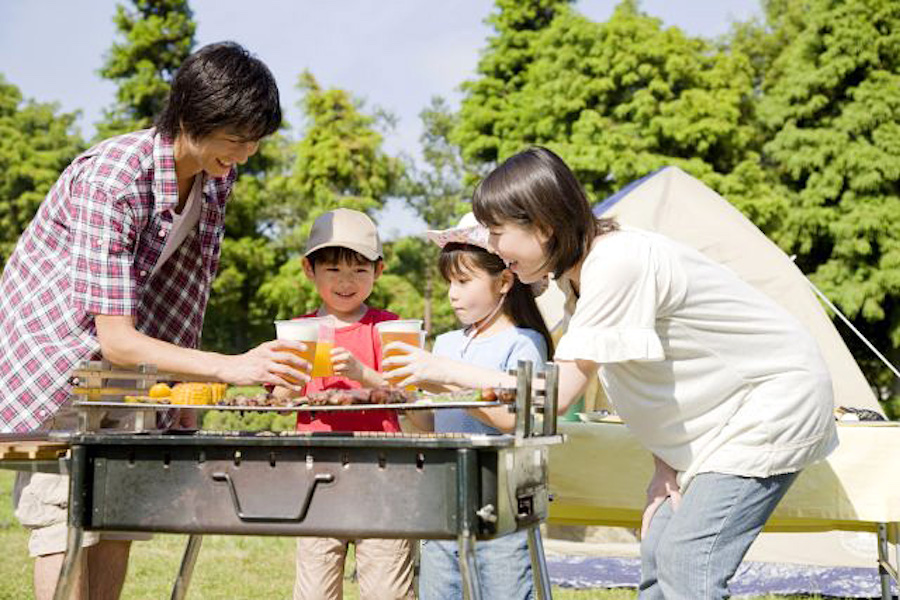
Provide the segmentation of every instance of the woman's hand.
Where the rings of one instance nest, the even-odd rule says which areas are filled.
[[[331,351],[331,362],[334,375],[346,377],[357,382],[363,383],[365,378],[365,366],[347,349],[340,347],[334,347]]]
[[[656,468],[647,490],[647,499],[642,517],[641,530],[641,538],[644,538],[649,528],[655,513],[668,497],[671,501],[673,511],[678,509],[682,496],[677,481],[677,471],[654,455],[654,460]]]
[[[305,351],[305,346],[302,342],[283,340],[274,340],[262,344],[244,354],[223,357],[223,363],[219,370],[218,377],[223,381],[238,385],[247,385],[270,384],[284,387],[299,393],[310,379],[309,372],[312,366],[296,353]]]
[[[398,351],[402,353],[389,356],[382,361],[382,373],[393,380],[403,378],[396,386],[401,388],[408,385],[416,385],[424,383],[445,384],[452,383],[451,366],[458,363],[438,357],[427,351],[412,345],[401,342],[392,342],[384,347],[383,353],[386,357],[391,351]]]

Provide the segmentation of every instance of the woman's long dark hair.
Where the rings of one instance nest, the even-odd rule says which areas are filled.
[[[498,277],[508,268],[500,257],[478,246],[458,243],[448,243],[443,249],[439,258],[439,269],[445,280],[449,282],[453,277],[458,279],[474,270],[485,272],[492,277]],[[550,333],[538,308],[531,288],[514,277],[512,286],[504,299],[502,311],[516,326],[531,329],[539,333],[545,341],[548,357],[553,356],[553,341]]]
[[[528,228],[539,230],[549,237],[544,249],[547,257],[544,267],[559,277],[581,261],[590,250],[593,241],[597,236],[619,229],[615,219],[595,218],[586,193],[572,172],[561,158],[544,147],[533,147],[509,158],[481,181],[473,194],[473,211],[478,221],[489,227],[509,222]]]

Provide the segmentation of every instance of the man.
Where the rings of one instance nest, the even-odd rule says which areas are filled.
[[[244,163],[258,148],[259,140],[277,130],[281,122],[278,89],[268,68],[236,43],[208,45],[186,59],[175,77],[167,104],[152,128],[106,140],[79,156],[62,174],[19,241],[0,279],[0,433],[71,428],[73,420],[67,405],[69,372],[83,360],[103,358],[119,365],[155,364],[160,370],[212,377],[235,384],[273,384],[299,390],[307,379],[305,362],[284,350],[303,348],[296,342],[268,342],[238,357],[197,351],[206,304],[219,261],[226,202],[235,178],[235,165]],[[17,480],[17,516],[32,532],[29,551],[35,558],[35,596],[39,600],[52,597],[65,551],[68,479],[59,475],[38,474]],[[77,586],[79,598],[118,598],[124,579],[131,541],[86,535],[86,563]]]

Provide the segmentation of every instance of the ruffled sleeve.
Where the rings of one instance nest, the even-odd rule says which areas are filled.
[[[639,236],[618,232],[598,240],[583,264],[581,275],[581,295],[577,300],[566,333],[559,342],[555,355],[556,360],[589,360],[600,364],[630,361],[660,361],[665,359],[664,349],[656,330],[658,299],[656,272],[658,265],[654,259],[652,246]]]

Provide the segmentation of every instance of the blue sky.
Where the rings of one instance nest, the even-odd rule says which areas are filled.
[[[340,87],[366,100],[367,106],[384,108],[398,117],[397,127],[386,135],[386,150],[416,156],[421,129],[418,114],[435,94],[446,97],[454,107],[459,103],[458,84],[473,76],[479,54],[491,32],[483,22],[493,9],[491,0],[254,0],[194,0],[191,4],[197,24],[197,45],[228,39],[241,43],[267,63],[278,81],[288,121],[296,127],[300,121],[299,94],[295,86],[299,73],[308,68],[325,87]],[[82,110],[79,126],[86,137],[94,135],[94,124],[113,100],[116,86],[98,76],[104,55],[116,37],[112,18],[117,0],[1,0],[0,5],[0,72],[29,98],[58,102],[65,111]],[[746,20],[761,12],[759,0],[643,0],[642,10],[694,35],[715,36],[726,33],[734,20]],[[422,227],[395,203],[378,220],[396,225],[385,234],[413,233]],[[579,0],[576,8],[594,20],[607,20],[617,2],[613,0]]]

